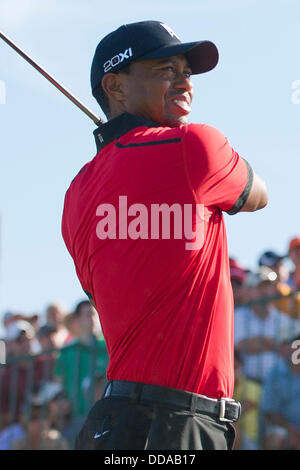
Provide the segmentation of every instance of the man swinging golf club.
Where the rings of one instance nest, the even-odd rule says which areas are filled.
[[[229,214],[255,211],[267,205],[267,193],[264,182],[254,173],[249,163],[237,154],[220,131],[206,124],[188,124],[188,118],[193,98],[192,75],[211,71],[218,63],[217,47],[210,41],[182,43],[170,27],[158,21],[143,21],[122,26],[104,38],[96,48],[91,71],[92,92],[109,120],[94,132],[98,155],[85,165],[71,183],[65,198],[62,226],[64,241],[74,261],[79,281],[98,311],[110,358],[107,374],[108,385],[102,398],[91,410],[76,442],[76,449],[135,450],[170,450],[231,449],[234,441],[234,423],[240,415],[240,404],[233,400],[233,299],[230,281],[228,253],[223,211]],[[201,243],[187,247],[187,235],[182,226],[191,215],[191,232]],[[173,230],[166,230],[167,219],[174,222]],[[153,219],[154,210],[159,212],[160,218]]]

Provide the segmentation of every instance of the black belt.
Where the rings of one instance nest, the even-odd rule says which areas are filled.
[[[229,398],[225,398],[215,399],[194,393],[166,387],[136,382],[122,381],[110,381],[107,386],[103,396],[105,398],[113,396],[126,397],[138,400],[156,402],[162,404],[176,407],[193,412],[207,413],[212,415],[223,422],[234,422],[238,420],[241,410],[241,406],[239,402]]]

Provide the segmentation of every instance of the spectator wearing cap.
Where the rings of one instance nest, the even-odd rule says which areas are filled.
[[[261,267],[265,266],[271,269],[277,274],[277,278],[274,283],[274,291],[273,295],[276,296],[280,295],[282,297],[271,302],[278,310],[295,318],[299,318],[300,314],[300,294],[291,295],[292,293],[292,289],[288,283],[289,276],[289,272],[284,262],[285,256],[281,256],[276,253],[272,251],[265,251],[259,259],[259,266]]]
[[[290,276],[288,282],[290,286],[294,289],[300,289],[300,236],[294,238],[290,241],[289,246],[288,255],[295,267],[294,273],[293,271]]]
[[[56,328],[54,326],[45,324],[47,325],[45,325],[41,326],[36,335],[41,347],[41,351],[46,351],[59,348],[56,332]]]
[[[22,320],[18,320],[10,323],[7,327],[5,340],[9,347],[12,356],[15,357],[27,355],[32,352],[32,341],[35,336],[35,332],[33,328],[29,322]]]
[[[21,409],[24,403],[26,395],[31,386],[41,381],[45,372],[45,366],[43,358],[38,356],[33,356],[31,352],[31,344],[34,338],[34,330],[28,321],[19,320],[10,324],[7,329],[7,334],[5,340],[9,347],[11,355],[7,360],[7,364],[3,367],[2,371],[0,387],[0,394],[1,398],[0,405],[0,412],[1,418],[0,429],[19,420]]]
[[[300,387],[300,327],[299,320],[295,323],[293,328],[286,328],[281,330],[279,338],[280,344],[281,360],[277,361],[267,375],[264,387],[261,408],[264,419],[263,433],[264,441],[264,449],[269,450],[300,450],[300,409],[299,405]]]
[[[102,375],[105,378],[108,361],[108,355],[105,342],[102,335],[96,337],[95,330],[95,322],[97,318],[96,311],[89,301],[85,300],[78,303],[74,312],[74,321],[78,322],[75,329],[78,331],[79,337],[70,342],[61,349],[55,365],[55,376],[64,386],[72,405],[74,416],[83,418],[91,406],[94,402],[95,391],[96,387],[96,376]]]
[[[266,266],[272,269],[277,274],[277,278],[279,282],[286,283],[289,277],[289,272],[285,264],[284,263],[285,256],[282,256],[277,253],[273,251],[265,251],[260,257],[258,263],[259,267],[262,266]]]
[[[49,417],[49,405],[62,391],[60,384],[49,382],[39,384],[32,394],[24,410],[22,418],[22,422],[24,430],[24,437],[13,442],[11,446],[11,450],[69,450],[69,445],[67,441],[62,435],[60,431],[52,426]]]
[[[31,344],[31,352],[36,353],[39,351],[39,347],[38,343],[35,338],[35,332],[37,331],[39,318],[37,314],[31,315],[24,315],[20,313],[14,313],[9,311],[4,314],[3,319],[3,324],[5,331],[6,338],[10,336],[10,331],[13,331],[14,327],[12,326],[18,322],[19,326],[21,321],[25,327],[26,329],[29,324],[31,332],[32,339]],[[7,347],[7,355],[10,355],[11,351],[10,350],[10,345],[8,342]]]
[[[274,295],[275,283],[277,277],[276,273],[266,266],[262,266],[257,273],[252,274],[248,280],[248,285],[251,286],[252,303],[238,308],[235,312],[235,348],[241,355],[243,362],[243,372],[248,378],[256,380],[261,383],[264,381],[267,373],[273,365],[278,360],[278,346],[277,341],[280,328],[285,327],[289,327],[293,324],[294,320],[276,309],[271,303],[265,300]]]

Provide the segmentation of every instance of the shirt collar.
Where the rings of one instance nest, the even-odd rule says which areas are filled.
[[[114,140],[119,138],[131,130],[138,127],[159,127],[159,124],[145,119],[145,118],[127,113],[124,113],[114,118],[103,125],[99,126],[93,133],[96,141],[97,151],[98,152],[105,146],[112,142]]]

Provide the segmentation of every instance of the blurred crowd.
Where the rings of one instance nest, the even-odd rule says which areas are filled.
[[[236,426],[237,432],[235,449],[252,450],[300,450],[300,408],[298,404],[300,393],[300,236],[289,240],[287,252],[283,255],[270,251],[263,252],[258,260],[257,268],[250,270],[243,266],[235,259],[230,258],[230,269],[235,305],[235,332],[234,336],[235,352],[235,388],[234,397],[242,403],[242,415]]]
[[[106,370],[108,363],[108,356],[97,313],[88,300],[83,300],[77,304],[73,312],[67,314],[59,304],[49,305],[44,315],[35,315],[31,316],[8,312],[3,316],[3,324],[5,331],[3,338],[6,348],[6,364],[0,367],[0,450],[16,449],[25,450],[65,450],[73,448],[76,435],[80,428],[87,413],[94,402],[101,397],[106,381]]]
[[[106,370],[108,363],[108,356],[97,313],[88,300],[82,300],[72,312],[67,314],[58,303],[49,305],[43,315],[25,315],[8,312],[3,316],[4,335],[2,339],[6,347],[6,364],[0,367],[0,449],[72,449],[75,437],[93,403],[101,397],[106,383]],[[234,345],[235,385],[234,398],[242,402],[242,416],[235,426],[237,434],[235,450],[300,450],[300,408],[297,403],[300,392],[300,236],[289,241],[287,252],[283,255],[268,250],[259,256],[256,269],[248,269],[240,264],[237,259],[230,258],[230,270],[235,306],[235,326]]]

